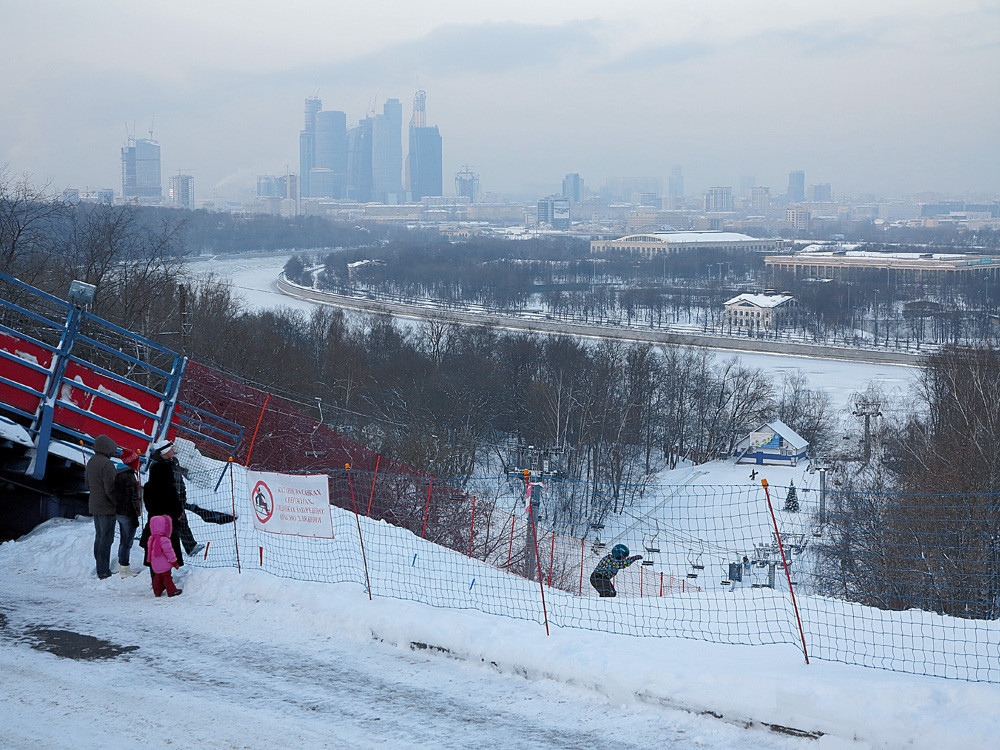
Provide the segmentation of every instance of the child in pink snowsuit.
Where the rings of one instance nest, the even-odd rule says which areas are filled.
[[[173,597],[182,593],[182,589],[177,588],[172,579],[171,569],[179,567],[176,555],[171,542],[172,522],[170,517],[166,515],[158,515],[150,518],[149,524],[150,534],[147,544],[147,560],[153,573],[152,584],[154,595],[158,597],[166,590],[169,597]]]

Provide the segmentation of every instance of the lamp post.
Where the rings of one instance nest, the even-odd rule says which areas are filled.
[[[877,301],[879,290],[875,288],[874,293],[874,302],[873,306],[874,322],[874,346],[877,347],[878,343],[878,303]]]

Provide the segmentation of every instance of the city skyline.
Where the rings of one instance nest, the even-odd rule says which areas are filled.
[[[959,0],[944,7],[932,2],[835,3],[758,5],[723,1],[709,8],[672,6],[640,0],[623,9],[585,0],[570,7],[543,7],[518,0],[497,8],[446,2],[427,10],[392,2],[373,3],[348,17],[323,3],[293,2],[282,17],[255,0],[234,9],[183,2],[155,8],[112,2],[86,7],[64,0],[5,8],[7,68],[18,71],[0,84],[7,105],[0,114],[0,165],[58,189],[121,189],[118,157],[129,133],[150,133],[162,148],[163,180],[180,173],[192,175],[199,199],[253,190],[258,174],[298,173],[302,103],[309,95],[327,100],[353,124],[422,88],[433,98],[433,121],[447,136],[443,155],[444,194],[453,194],[452,176],[467,166],[479,176],[481,194],[556,195],[566,174],[579,174],[595,191],[608,179],[637,177],[667,180],[674,165],[682,165],[687,196],[721,185],[742,189],[746,174],[777,196],[785,193],[790,172],[805,171],[807,187],[832,184],[835,194],[890,197],[934,191],[945,195],[1000,194],[1000,89],[994,72],[1000,59],[1000,10],[993,3]]]

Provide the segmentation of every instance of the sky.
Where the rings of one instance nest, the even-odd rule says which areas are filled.
[[[178,441],[180,459],[190,470],[187,493],[205,507],[228,511],[236,504],[238,531],[188,514],[195,536],[209,548],[175,573],[181,596],[154,598],[146,571],[132,578],[96,579],[93,556],[93,524],[89,518],[51,520],[23,538],[0,545],[0,720],[5,748],[143,746],[238,748],[298,747],[573,748],[617,747],[734,750],[830,750],[984,748],[996,746],[1000,684],[907,674],[816,658],[824,645],[809,633],[809,664],[795,641],[756,646],[753,610],[744,609],[743,640],[734,646],[695,638],[616,636],[608,626],[679,607],[687,615],[678,621],[710,631],[737,602],[787,598],[785,591],[756,596],[751,588],[636,597],[637,564],[615,577],[621,596],[612,600],[548,590],[549,635],[539,620],[537,584],[493,570],[497,590],[522,591],[534,614],[526,619],[425,603],[427,598],[462,600],[470,576],[478,591],[488,591],[484,565],[392,527],[333,509],[333,555],[323,554],[325,539],[296,545],[296,558],[278,557],[286,543],[255,532],[241,468],[213,494],[220,468]],[[917,630],[926,636],[939,626],[910,611],[884,615],[883,632],[852,640],[862,658],[878,658],[888,642]],[[676,472],[675,485],[747,483],[745,467],[716,462]],[[802,467],[762,467],[774,487],[794,477],[803,503],[799,518],[813,511],[815,478]],[[360,577],[358,533],[364,534],[371,599]],[[766,729],[768,723],[821,735],[818,740],[797,738]],[[982,622],[983,646],[995,655],[998,629]],[[594,619],[569,627],[555,621],[570,609]],[[606,531],[634,545],[623,520]],[[301,580],[306,571],[324,570],[334,582]],[[950,669],[966,664],[963,656],[939,654]],[[817,612],[799,595],[808,628]],[[238,568],[233,552],[235,535],[244,543]],[[646,509],[651,513],[664,498],[653,494]],[[937,648],[957,647],[957,641],[938,638]],[[140,567],[140,549],[134,546],[131,566]],[[667,507],[675,502],[676,492],[666,486]],[[791,515],[777,510],[783,530]],[[74,640],[88,651],[73,655]],[[910,651],[902,660],[920,666]],[[255,544],[265,549],[258,565]]]
[[[0,82],[0,165],[54,188],[120,189],[120,149],[130,134],[160,141],[164,186],[172,173],[193,174],[197,198],[230,197],[254,185],[257,174],[296,172],[304,98],[319,95],[326,109],[344,110],[352,124],[391,98],[400,98],[407,123],[415,90],[427,91],[427,122],[442,131],[445,193],[453,192],[453,174],[466,165],[479,174],[482,192],[537,195],[559,191],[562,177],[575,171],[595,190],[611,177],[666,178],[673,164],[682,166],[688,195],[717,184],[738,187],[744,177],[784,195],[789,171],[805,170],[806,185],[830,183],[835,195],[891,197],[931,191],[952,195],[1000,193],[1000,6],[993,0],[845,0],[693,3],[668,0],[488,3],[446,0],[429,5],[386,0],[351,5],[293,0],[277,6],[259,0],[157,3],[0,0],[0,58],[7,73]]]

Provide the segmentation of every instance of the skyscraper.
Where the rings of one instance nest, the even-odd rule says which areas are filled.
[[[350,129],[347,134],[348,142],[348,197],[359,202],[371,202],[375,200],[373,180],[373,118],[367,117],[359,121],[358,125]]]
[[[413,112],[409,127],[409,148],[407,160],[407,173],[412,201],[419,201],[426,196],[439,196],[443,195],[442,142],[437,126],[429,127],[425,125],[425,110],[426,94],[423,90],[416,92],[414,97]]]
[[[383,114],[374,116],[372,126],[372,155],[373,185],[375,200],[385,203],[400,203],[403,199],[402,174],[402,106],[398,98],[387,99],[383,107]]]
[[[578,173],[573,173],[566,175],[562,182],[562,197],[569,199],[570,201],[578,203],[582,201],[584,196],[584,181]]]
[[[179,208],[185,208],[189,210],[194,210],[195,206],[193,188],[193,176],[185,174],[179,174],[170,176],[170,205]]]
[[[763,186],[755,186],[751,188],[750,197],[750,202],[751,210],[757,213],[762,214],[766,213],[770,207],[770,202],[769,187]]]
[[[683,201],[684,195],[684,179],[680,165],[672,165],[668,181],[668,209],[677,209]]]
[[[137,201],[142,204],[160,204],[162,197],[160,159],[160,147],[157,142],[149,139],[141,139],[129,138],[126,146],[121,149],[122,183],[122,193],[125,200]]]
[[[727,186],[710,187],[705,196],[705,202],[704,209],[708,212],[730,212],[734,210],[734,200],[732,187]]]
[[[300,171],[301,193],[302,197],[310,197],[310,172],[316,165],[316,117],[322,108],[322,101],[317,97],[310,97],[305,100],[304,113],[304,127],[300,134]]]
[[[789,173],[787,195],[788,201],[793,203],[798,202],[803,202],[805,199],[805,176],[804,171],[793,171]]]
[[[549,196],[539,200],[537,204],[537,220],[539,225],[547,225],[555,229],[562,230],[571,229],[570,199],[559,196]]]
[[[456,196],[468,198],[471,203],[475,203],[479,190],[479,176],[467,166],[466,166],[455,175],[455,182]]]
[[[320,111],[315,114],[315,163],[309,174],[311,198],[324,197],[338,199],[346,197],[348,178],[348,147],[346,113],[341,111]]]

